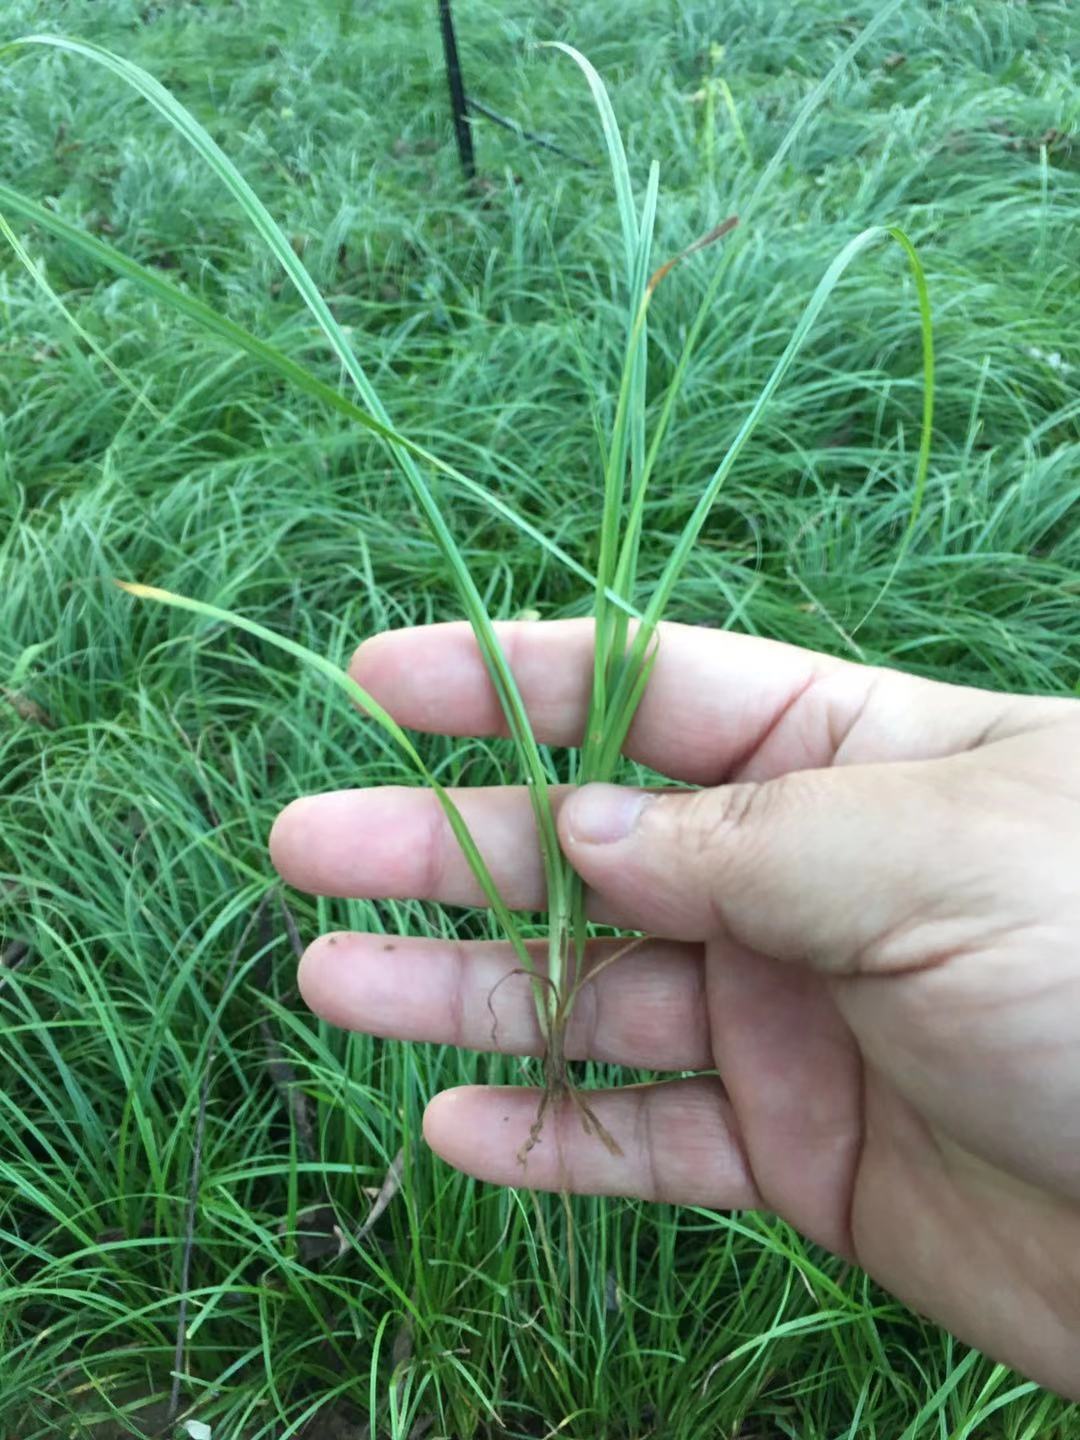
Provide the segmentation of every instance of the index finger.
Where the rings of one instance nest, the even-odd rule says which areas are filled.
[[[730,632],[665,622],[659,629],[657,654],[649,682],[624,748],[629,756],[674,779],[705,785],[735,780],[765,780],[788,771],[844,763],[930,758],[967,748],[997,723],[1007,706],[1035,705],[848,662],[785,644]],[[385,632],[363,642],[353,657],[349,672],[406,727],[445,735],[505,735],[502,712],[469,624],[458,622]],[[501,623],[494,626],[540,743],[561,746],[581,743],[593,677],[594,626],[591,620]]]

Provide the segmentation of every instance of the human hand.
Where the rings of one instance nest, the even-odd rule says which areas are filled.
[[[880,1283],[966,1340],[1075,1399],[1080,1391],[1080,702],[1014,697],[942,685],[732,634],[667,624],[626,752],[675,780],[706,788],[651,794],[599,785],[559,795],[559,831],[567,856],[588,883],[597,919],[654,936],[601,971],[582,991],[568,1030],[567,1054],[658,1070],[718,1074],[589,1094],[589,1104],[623,1150],[616,1156],[585,1133],[571,1103],[553,1110],[524,1170],[517,1156],[538,1106],[535,1090],[467,1086],[435,1097],[424,1120],[428,1143],[454,1165],[492,1182],[715,1206],[770,1208],[817,1242],[856,1260]],[[500,1050],[536,1054],[541,1044],[530,987],[507,946],[340,934],[317,939],[301,960],[300,987],[311,1008],[336,1024],[384,1036],[490,1048],[495,985]],[[313,893],[481,904],[482,896],[431,792],[390,786],[299,799],[280,815],[270,840],[274,862],[286,881]],[[404,726],[454,735],[502,733],[500,710],[467,626],[453,624],[379,635],[359,648],[351,672]],[[592,677],[590,622],[502,625],[499,633],[540,741],[556,746],[580,742]],[[472,788],[454,795],[509,904],[538,910],[545,900],[530,805],[522,789]],[[595,967],[619,942],[592,943],[588,962]]]

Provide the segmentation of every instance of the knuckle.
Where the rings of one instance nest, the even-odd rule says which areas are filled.
[[[429,798],[430,808],[430,820],[424,843],[424,854],[422,870],[424,877],[422,899],[439,899],[445,891],[449,857],[458,847],[448,818],[442,806],[432,794]]]
[[[757,868],[768,839],[773,816],[785,802],[786,780],[743,782],[699,792],[679,809],[676,822],[675,847],[686,870],[689,885],[708,909],[706,922],[713,933],[728,933],[729,929],[725,898],[738,893]]]
[[[734,842],[742,842],[756,830],[772,805],[773,787],[780,782],[742,782],[699,792],[682,809],[679,821],[679,839],[688,852],[702,855],[712,860],[723,860],[732,853]]]

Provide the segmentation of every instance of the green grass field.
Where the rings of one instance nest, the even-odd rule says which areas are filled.
[[[321,683],[250,637],[128,599],[108,582],[126,575],[241,611],[339,660],[372,631],[455,614],[447,570],[378,444],[72,250],[12,217],[11,223],[81,335],[5,246],[0,257],[0,688],[0,1378],[2,1440],[184,1434],[203,1421],[217,1440],[503,1437],[688,1440],[1060,1440],[1080,1434],[1080,1412],[955,1342],[771,1217],[501,1192],[451,1173],[419,1141],[420,1112],[435,1090],[470,1079],[523,1079],[525,1062],[342,1035],[311,1019],[295,994],[293,950],[264,842],[276,810],[303,791],[412,779],[393,750]],[[843,72],[738,237],[686,382],[647,515],[646,583],[755,397],[833,254],[867,224],[901,223],[917,244],[932,288],[938,363],[933,466],[912,542],[884,594],[909,514],[922,399],[918,307],[901,255],[875,249],[846,278],[717,503],[671,613],[960,682],[1069,695],[1080,691],[1080,94],[1069,0],[908,0]],[[741,208],[808,94],[879,7],[867,0],[494,4],[457,0],[466,79],[478,98],[591,162],[593,169],[477,123],[482,193],[463,191],[451,137],[433,4],[228,0],[8,2],[0,41],[43,28],[97,40],[147,67],[205,122],[278,217],[358,348],[398,427],[483,483],[586,567],[594,564],[601,476],[596,433],[614,407],[621,347],[617,225],[596,117],[574,66],[531,42],[563,37],[583,49],[608,80],[638,183],[661,161],[660,256]],[[154,113],[107,74],[68,56],[36,51],[0,56],[0,176],[337,381],[309,319],[216,180]],[[581,580],[481,501],[443,484],[441,495],[492,613],[585,614],[591,600]],[[332,927],[487,934],[489,920],[421,905],[321,901],[287,896],[301,937]],[[672,367],[715,260],[707,251],[666,281],[650,313],[657,377]],[[424,754],[446,783],[515,779],[511,750],[490,742],[424,741]],[[355,1238],[399,1151],[401,1185],[363,1237]],[[188,1296],[176,1415],[170,1409],[182,1293]],[[185,1224],[193,1171],[199,1179],[192,1244]]]

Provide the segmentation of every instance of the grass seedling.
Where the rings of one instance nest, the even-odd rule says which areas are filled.
[[[569,763],[572,783],[611,780],[657,653],[659,623],[717,496],[833,292],[858,255],[888,238],[900,245],[912,270],[919,304],[924,372],[924,409],[908,525],[899,547],[903,554],[919,512],[928,468],[933,396],[933,358],[930,308],[925,279],[911,241],[895,226],[871,226],[849,241],[823,275],[767,381],[712,474],[705,478],[696,503],[647,598],[639,594],[639,557],[654,538],[645,534],[646,501],[689,359],[726,269],[717,265],[650,430],[648,315],[660,287],[677,265],[731,235],[739,221],[734,215],[720,219],[678,253],[656,266],[653,249],[660,167],[652,164],[640,201],[636,197],[623,141],[603,81],[585,57],[567,45],[553,46],[581,68],[596,106],[611,168],[624,261],[626,330],[618,397],[604,449],[598,561],[593,575],[500,499],[397,430],[343,330],[287,238],[243,176],[197,120],[148,72],[93,44],[56,36],[30,36],[12,46],[51,46],[106,67],[143,96],[194,148],[230,193],[291,280],[347,376],[357,400],[344,395],[293,359],[162,277],[8,187],[0,186],[0,207],[46,229],[113,271],[138,281],[163,303],[231,343],[282,377],[380,438],[428,526],[452,578],[502,710],[531,799],[548,900],[546,967],[535,967],[518,919],[505,903],[453,799],[426,764],[410,738],[376,700],[327,659],[237,613],[145,584],[122,582],[127,592],[238,627],[320,672],[391,739],[443,807],[450,825],[522,969],[530,975],[545,1052],[545,1083],[538,1117],[520,1152],[524,1163],[553,1100],[570,1095],[586,1125],[613,1151],[619,1148],[568,1081],[564,1039],[569,1018],[584,983],[588,928],[582,884],[559,851],[551,795],[557,776],[538,744],[485,603],[452,533],[437,486],[440,478],[483,500],[592,587],[596,640],[591,699],[584,742]],[[743,221],[755,210],[771,175],[839,69],[875,30],[877,22],[866,29],[810,97],[743,208]],[[0,221],[19,258],[31,265],[4,221]]]

